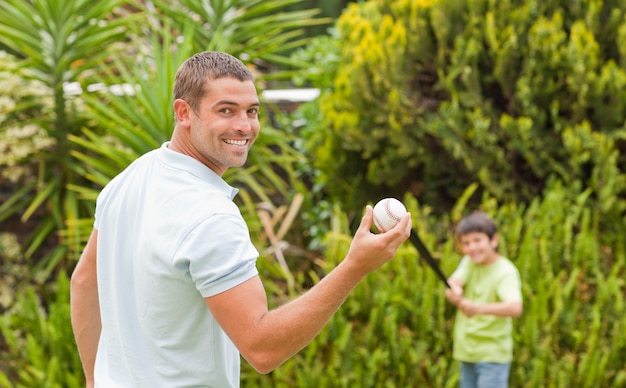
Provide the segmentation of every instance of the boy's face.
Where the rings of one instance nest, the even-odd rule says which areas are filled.
[[[496,233],[491,240],[487,234],[480,232],[471,232],[466,234],[465,234],[460,237],[461,247],[463,254],[468,255],[475,264],[485,265],[494,262],[499,256],[496,250],[498,243],[498,237]]]

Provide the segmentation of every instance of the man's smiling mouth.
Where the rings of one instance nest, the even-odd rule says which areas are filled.
[[[231,145],[240,146],[244,146],[246,145],[248,141],[244,139],[242,140],[229,139],[225,139],[224,142]]]

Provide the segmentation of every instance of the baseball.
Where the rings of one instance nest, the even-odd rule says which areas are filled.
[[[374,223],[379,231],[383,232],[383,233],[393,228],[400,220],[403,215],[408,212],[402,202],[394,198],[384,198],[375,205],[373,211],[373,217]]]

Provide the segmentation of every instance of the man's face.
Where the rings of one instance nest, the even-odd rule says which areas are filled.
[[[220,175],[221,175],[230,167],[241,167],[246,161],[249,150],[256,139],[260,131],[259,114],[260,105],[253,81],[240,81],[234,78],[223,78],[210,81],[207,93],[196,112],[190,112],[190,131],[191,143],[195,149],[196,158]]]
[[[461,236],[460,238],[461,246],[463,254],[470,256],[473,262],[477,264],[488,264],[494,261],[498,256],[496,249],[498,244],[497,235],[490,239],[487,234],[479,232],[471,232]]]

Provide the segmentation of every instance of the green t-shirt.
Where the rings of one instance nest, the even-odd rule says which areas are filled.
[[[469,318],[458,310],[456,317],[454,332],[453,358],[460,361],[476,363],[477,362],[492,362],[505,363],[512,361],[513,351],[513,340],[512,336],[513,324],[511,317],[499,317],[491,315],[475,315]],[[505,257],[501,257],[490,265],[477,265],[473,263],[469,256],[464,256],[452,277],[461,278],[464,282],[463,297],[471,301],[487,303],[491,302],[522,301],[521,284],[519,272],[513,263]]]

